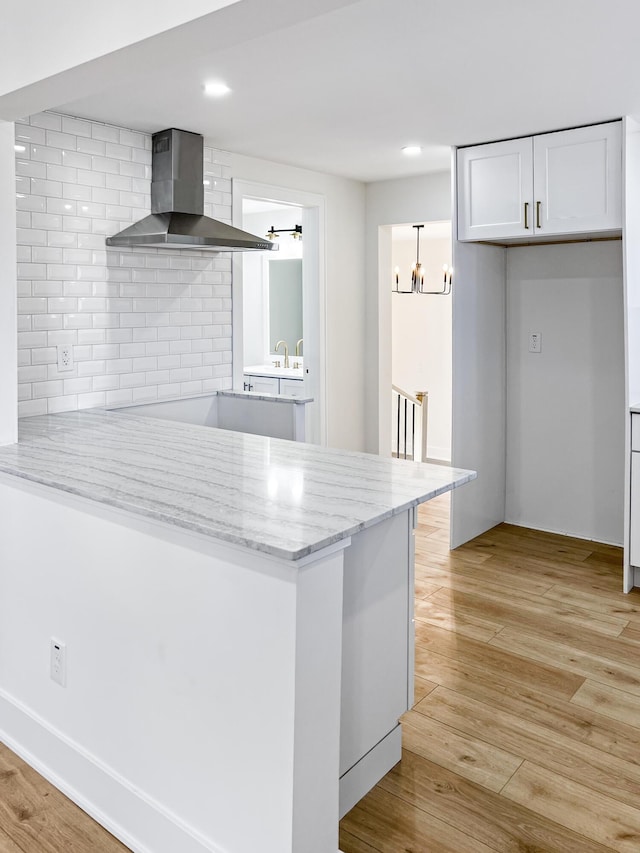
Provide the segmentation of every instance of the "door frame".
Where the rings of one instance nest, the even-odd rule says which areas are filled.
[[[302,225],[304,237],[303,266],[303,311],[305,390],[315,403],[306,405],[306,441],[326,446],[327,440],[326,346],[326,285],[325,262],[325,197],[319,194],[234,178],[232,182],[232,198],[233,226],[243,228],[243,200],[247,198],[293,205],[302,208]],[[232,293],[232,365],[233,387],[243,388],[243,253],[235,252],[232,257],[233,282]]]

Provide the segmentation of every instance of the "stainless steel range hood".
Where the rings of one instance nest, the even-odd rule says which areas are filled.
[[[203,139],[201,135],[176,129],[169,129],[152,135],[152,148],[151,214],[106,240],[107,246],[210,250],[215,251],[252,251],[277,250],[278,246],[266,238],[256,236],[204,215],[203,156]]]

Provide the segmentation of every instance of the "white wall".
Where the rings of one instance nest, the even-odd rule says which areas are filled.
[[[231,166],[234,178],[319,194],[326,198],[326,239],[327,389],[328,446],[359,450],[364,448],[365,306],[363,257],[364,248],[365,186],[359,182],[232,153]]]
[[[451,179],[449,171],[425,175],[387,181],[373,182],[366,185],[366,226],[365,247],[366,301],[363,307],[367,325],[364,330],[365,342],[365,449],[369,452],[387,454],[391,439],[389,409],[390,405],[392,317],[391,306],[391,285],[385,271],[390,268],[391,229],[384,235],[389,255],[383,276],[379,277],[379,240],[381,227],[402,223],[447,220],[451,218]]]
[[[454,284],[452,289],[453,303],[452,386],[452,465],[477,471],[477,479],[451,496],[451,547],[455,548],[504,520],[506,464],[506,353],[505,330],[506,308],[506,250],[497,246],[455,241],[453,245]]]
[[[150,209],[151,135],[45,112],[16,125],[16,159],[17,185],[19,414],[25,416],[96,406],[167,399],[231,387],[231,260],[229,254],[151,249],[118,249],[105,247],[105,238],[147,215]],[[207,147],[205,151],[205,214],[231,221],[231,186],[227,154]],[[58,372],[56,346],[62,344],[72,345],[75,365],[71,372]]]
[[[507,483],[506,520],[513,523],[618,544],[623,544],[624,414],[623,290],[621,242],[513,248],[507,250]],[[528,337],[533,331],[542,334],[542,352],[536,355],[528,352]]]
[[[42,487],[23,486],[18,479],[0,476],[0,737],[134,850],[161,853],[272,853],[337,850],[340,677],[342,630],[342,552],[301,568],[164,528]],[[52,636],[67,645],[67,680],[64,689],[49,678],[49,649]]]
[[[392,299],[392,383],[412,394],[418,391],[428,391],[428,457],[450,461],[451,447],[451,372],[452,300],[450,295],[393,294]],[[442,285],[443,264],[451,265],[451,239],[420,239],[421,255],[427,288],[436,289]],[[407,287],[410,282],[410,272],[416,256],[415,239],[392,240],[392,267],[400,266],[400,286]]]
[[[17,343],[16,320],[16,243],[15,172],[14,129],[13,124],[0,122],[0,221],[2,225],[0,229],[0,444],[10,444],[17,440]]]

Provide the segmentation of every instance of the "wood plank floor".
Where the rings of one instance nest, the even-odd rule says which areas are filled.
[[[640,851],[640,591],[624,597],[621,592],[621,554],[617,548],[501,525],[452,553],[448,552],[448,495],[421,507],[416,546],[416,704],[403,720],[404,759],[341,822],[340,847],[346,853],[595,853]],[[127,849],[7,749],[0,744],[0,853],[125,853]]]
[[[416,544],[416,705],[403,719],[403,759],[341,822],[340,849],[346,853],[453,853],[469,850],[503,853],[640,853],[640,592],[621,594],[621,549],[502,524],[452,553],[448,551],[448,495],[422,506]]]

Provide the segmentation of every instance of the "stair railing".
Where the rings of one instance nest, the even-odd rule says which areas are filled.
[[[392,450],[392,455],[398,458],[416,460],[416,432],[418,429],[420,449],[419,460],[423,462],[427,460],[428,395],[426,391],[416,392],[415,396],[393,384],[392,386],[394,421],[394,430]],[[418,409],[419,418],[418,426],[416,430],[416,409]]]

